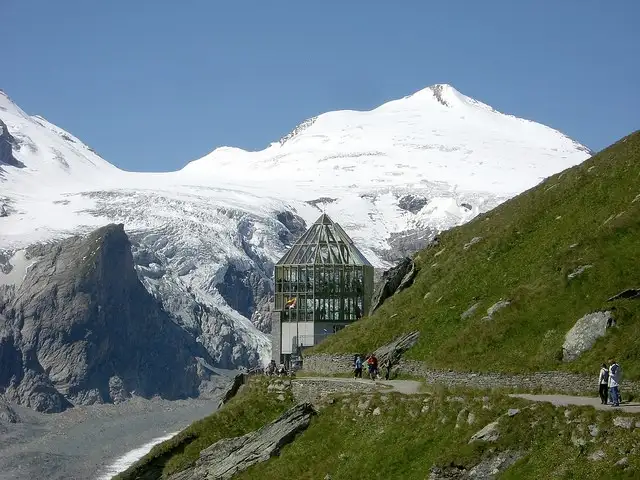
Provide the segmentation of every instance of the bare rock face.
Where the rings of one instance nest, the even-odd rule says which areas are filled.
[[[199,457],[194,467],[169,477],[170,480],[226,480],[254,465],[269,460],[272,456],[277,455],[283,446],[293,441],[295,437],[309,426],[311,418],[316,412],[310,403],[302,403],[290,409],[273,422],[259,429],[244,436],[220,440],[201,452]]]
[[[499,425],[499,421],[495,421],[488,424],[480,430],[473,435],[469,441],[471,443],[479,441],[490,442],[494,442],[498,440],[500,436]]]
[[[451,465],[441,468],[435,466],[431,468],[429,480],[443,480],[447,479],[452,480],[469,480],[473,479],[478,480],[493,480],[517,461],[524,456],[523,452],[507,450],[483,459],[481,462],[474,466],[469,468],[459,465]]]
[[[402,209],[410,212],[415,214],[419,212],[424,206],[428,204],[429,201],[426,197],[419,195],[408,194],[401,197],[398,201],[398,207]]]
[[[0,165],[4,164],[15,167],[22,168],[25,166],[13,156],[13,147],[18,145],[17,144],[13,136],[9,132],[5,123],[0,118]],[[0,174],[2,171],[0,167]]]
[[[1,394],[0,396],[0,423],[19,423],[20,419],[16,412],[15,412],[11,406]]]
[[[640,288],[629,288],[619,293],[608,299],[609,302],[621,299],[640,299]]]
[[[241,386],[247,382],[247,374],[240,373],[235,376],[231,382],[224,391],[221,399],[218,406],[219,409],[225,404],[229,402],[238,392]]]
[[[373,295],[372,302],[371,313],[375,312],[384,302],[387,299],[411,285],[417,273],[414,261],[410,257],[405,257],[399,264],[383,273],[381,281],[378,285]]]
[[[582,353],[590,349],[595,343],[597,339],[605,335],[607,327],[612,324],[613,319],[609,311],[603,312],[596,312],[588,314],[579,319],[573,327],[567,332],[563,346],[563,361],[567,362],[572,361],[579,357]]]
[[[378,359],[379,365],[383,365],[388,359],[391,363],[391,365],[396,365],[404,353],[409,349],[415,345],[419,338],[420,334],[417,330],[400,336],[392,342],[377,349],[374,353]]]
[[[33,262],[19,288],[0,292],[0,388],[8,399],[43,412],[59,412],[74,404],[110,403],[123,401],[133,392],[144,397],[158,395],[171,399],[197,395],[202,373],[197,368],[198,358],[211,362],[207,352],[191,335],[174,323],[158,301],[149,294],[139,280],[134,267],[130,243],[122,225],[109,225],[95,231],[87,237],[73,237],[57,243],[31,247],[27,253]]]

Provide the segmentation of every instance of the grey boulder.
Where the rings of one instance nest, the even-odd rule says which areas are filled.
[[[239,437],[219,440],[209,447],[200,452],[200,456],[194,467],[171,476],[168,480],[226,480],[254,465],[268,460],[272,457],[279,454],[281,448],[294,440],[296,436],[307,428],[315,411],[311,403],[302,403],[290,409],[274,421],[258,430]]]

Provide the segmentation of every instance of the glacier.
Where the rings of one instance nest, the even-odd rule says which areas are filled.
[[[439,83],[369,111],[333,111],[304,121],[289,133],[259,152],[224,146],[174,172],[126,172],[109,163],[79,139],[40,116],[27,115],[0,89],[0,284],[18,281],[12,262],[22,257],[18,253],[33,243],[54,241],[111,223],[123,223],[131,240],[138,277],[179,324],[196,337],[221,367],[232,368],[270,358],[268,302],[273,291],[273,265],[309,224],[324,211],[341,225],[377,269],[387,268],[404,255],[418,249],[439,231],[459,225],[541,182],[544,178],[584,161],[593,153],[587,148],[548,126],[500,112],[457,91],[453,86]]]

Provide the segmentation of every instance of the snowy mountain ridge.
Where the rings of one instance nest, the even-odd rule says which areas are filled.
[[[231,147],[220,148],[172,173],[127,173],[104,160],[80,140],[41,117],[28,115],[0,92],[0,120],[7,126],[0,134],[0,250],[0,270],[10,271],[16,253],[31,243],[49,241],[90,230],[110,222],[123,223],[132,241],[137,271],[146,288],[159,299],[180,325],[197,337],[221,366],[248,364],[268,356],[269,340],[255,325],[268,332],[268,300],[273,290],[271,279],[274,263],[323,210],[340,223],[376,267],[388,267],[397,257],[421,247],[435,232],[463,223],[553,174],[588,159],[590,151],[554,129],[499,112],[445,84],[435,85],[368,111],[339,111],[326,113],[305,121],[265,150],[251,152]]]

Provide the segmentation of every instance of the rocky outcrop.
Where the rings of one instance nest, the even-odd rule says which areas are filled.
[[[411,213],[418,213],[429,201],[426,197],[418,195],[408,194],[399,198],[398,203],[398,207]]]
[[[473,237],[470,241],[463,246],[464,251],[465,250],[467,250],[470,248],[474,245],[480,242],[484,238],[476,236],[478,237]]]
[[[487,315],[481,318],[483,321],[487,321],[492,320],[494,315],[501,310],[507,307],[511,304],[510,300],[502,299],[490,306],[487,310]]]
[[[122,401],[132,393],[145,397],[157,395],[170,399],[197,395],[201,376],[197,359],[212,362],[206,350],[172,320],[159,302],[148,293],[138,279],[133,262],[130,243],[122,225],[108,225],[85,237],[73,237],[58,243],[34,246],[26,252],[33,262],[20,286],[12,290],[5,290],[0,299],[0,345],[0,386],[8,399],[44,412],[58,412],[73,404],[104,403]]]
[[[400,336],[392,342],[377,349],[374,353],[377,358],[380,366],[384,365],[386,361],[390,361],[392,365],[397,365],[404,353],[409,349],[415,345],[421,335],[417,330]]]
[[[306,223],[302,217],[290,211],[283,211],[276,214],[276,218],[285,228],[285,230],[280,230],[278,233],[279,240],[285,245],[292,245],[307,229]]]
[[[21,168],[25,167],[23,163],[17,160],[13,154],[13,148],[18,146],[14,137],[10,133],[5,123],[0,118],[0,165],[4,164],[15,167]]]
[[[416,267],[414,262],[410,257],[405,257],[399,264],[383,273],[381,281],[376,288],[372,300],[372,305],[370,313],[375,312],[384,302],[387,299],[411,285],[417,273]]]
[[[307,428],[315,411],[312,405],[308,403],[304,403],[291,408],[276,420],[256,431],[243,436],[220,440],[204,450],[200,452],[200,456],[194,467],[169,477],[170,480],[197,480],[212,479],[221,480],[228,479],[254,465],[268,460],[272,457],[279,454],[281,448],[294,440],[296,436]]]
[[[16,412],[6,400],[3,395],[0,395],[0,423],[19,423],[20,419]]]
[[[613,323],[613,318],[609,310],[604,312],[596,312],[588,314],[580,318],[572,328],[567,332],[562,349],[563,355],[563,361],[568,362],[572,361],[579,357],[582,353],[590,349],[595,343],[597,339],[605,335],[607,327]]]
[[[221,408],[225,404],[229,402],[238,392],[241,386],[245,384],[247,380],[247,374],[240,373],[235,375],[233,379],[229,385],[224,391],[221,399],[217,408]]]
[[[439,467],[435,466],[431,468],[430,473],[429,480],[493,480],[517,461],[524,456],[523,452],[507,450],[483,459],[481,462],[474,466],[467,468],[461,465],[450,465],[443,467]]]
[[[621,299],[636,299],[640,298],[640,289],[634,288],[629,288],[619,293],[608,299],[609,302]]]
[[[589,264],[585,265],[582,265],[578,267],[568,274],[567,277],[568,280],[572,280],[577,277],[581,275],[587,270],[593,268],[593,265]]]
[[[495,421],[488,424],[480,430],[471,436],[469,443],[480,441],[489,442],[494,442],[498,440],[500,436],[499,427],[499,421]]]

